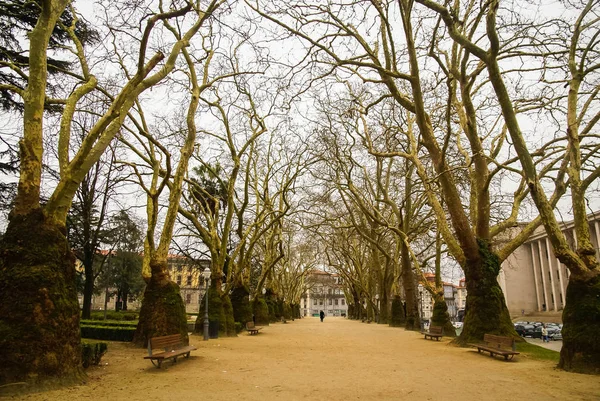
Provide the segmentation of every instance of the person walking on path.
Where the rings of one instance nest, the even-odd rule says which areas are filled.
[[[323,322],[325,315],[325,314],[321,309],[320,314],[320,318],[321,322]]]
[[[548,331],[545,324],[542,324],[542,338],[543,342],[549,342],[548,335]]]

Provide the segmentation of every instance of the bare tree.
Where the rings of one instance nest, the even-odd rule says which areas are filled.
[[[600,348],[593,339],[598,330],[597,319],[590,320],[590,316],[598,315],[600,306],[591,300],[599,297],[600,268],[594,247],[591,242],[586,207],[586,193],[600,174],[593,156],[598,147],[596,138],[586,145],[600,117],[598,105],[598,39],[600,32],[598,10],[599,2],[592,0],[565,4],[567,8],[575,7],[578,13],[573,19],[555,21],[559,33],[551,33],[548,41],[545,36],[544,23],[536,22],[519,25],[526,35],[531,34],[533,38],[525,37],[539,46],[523,57],[534,64],[549,65],[541,71],[542,83],[554,86],[554,90],[561,91],[557,84],[563,84],[568,93],[556,98],[555,115],[563,119],[558,126],[566,132],[566,149],[555,179],[555,184],[560,185],[561,177],[568,176],[577,240],[573,249],[569,244],[554,214],[554,203],[548,197],[534,162],[535,153],[530,150],[517,116],[520,106],[514,101],[509,82],[503,73],[505,67],[502,62],[503,50],[511,46],[506,37],[513,41],[514,37],[500,34],[506,31],[501,18],[511,13],[500,8],[499,0],[473,5],[473,13],[464,15],[473,29],[484,34],[485,41],[478,42],[463,33],[458,20],[459,2],[453,8],[427,0],[417,1],[439,15],[446,28],[445,34],[458,46],[476,57],[486,70],[523,171],[526,184],[538,210],[556,256],[571,271],[563,320],[565,326],[559,367],[567,370],[592,371],[599,369]],[[556,77],[552,69],[561,69],[561,65],[569,67]],[[542,35],[530,32],[529,26],[534,26]]]
[[[71,46],[62,47],[76,58],[80,72],[64,71],[74,79],[74,89],[63,98],[55,101],[63,105],[58,142],[54,142],[58,156],[60,179],[44,206],[40,202],[44,128],[44,110],[47,99],[48,43],[61,15],[70,4],[68,0],[40,1],[41,12],[35,27],[29,34],[29,60],[26,90],[16,92],[24,100],[23,135],[20,144],[20,177],[17,195],[8,228],[1,244],[0,275],[0,345],[4,351],[5,362],[0,370],[0,382],[41,381],[49,377],[62,377],[66,380],[81,380],[83,375],[80,360],[79,310],[74,279],[74,260],[65,236],[66,217],[77,188],[120,130],[132,106],[140,94],[159,83],[171,72],[180,53],[218,3],[211,3],[207,9],[200,9],[196,2],[177,2],[182,7],[155,11],[149,6],[139,21],[135,72],[124,79],[107,107],[97,112],[98,118],[80,145],[76,147],[71,139],[73,117],[81,100],[87,95],[101,86],[76,29],[78,17],[74,9],[70,8],[73,18],[69,26],[61,25],[70,38]],[[161,21],[186,18],[188,28],[182,38],[165,47],[166,52],[158,51],[150,55],[153,35],[162,27]],[[113,2],[110,7],[112,11],[121,6],[122,2]],[[122,35],[130,36],[130,32],[120,31]]]

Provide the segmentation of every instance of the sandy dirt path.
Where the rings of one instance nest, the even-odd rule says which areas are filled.
[[[479,354],[475,351],[448,345],[448,341],[424,340],[420,334],[399,329],[336,318],[326,318],[322,324],[318,318],[307,318],[284,324],[276,324],[264,328],[259,335],[251,336],[244,333],[237,338],[225,338],[203,342],[201,336],[192,335],[189,342],[199,347],[189,359],[182,359],[176,365],[166,362],[166,369],[155,369],[148,360],[144,360],[145,351],[122,343],[112,343],[102,362],[106,365],[88,370],[89,380],[87,385],[27,395],[18,399],[31,400],[204,400],[208,401],[229,400],[282,400],[464,400],[600,400],[600,381],[597,376],[574,374],[555,370],[552,363],[535,361],[520,355],[513,363]]]

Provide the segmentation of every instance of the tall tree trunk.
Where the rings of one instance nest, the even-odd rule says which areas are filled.
[[[84,248],[84,274],[85,280],[83,292],[83,301],[81,319],[90,319],[91,315],[91,311],[92,299],[94,289],[93,254],[89,247]]]
[[[431,325],[433,325],[442,327],[446,336],[454,337],[456,336],[456,332],[450,320],[447,305],[445,301],[443,282],[441,276],[441,267],[442,241],[441,234],[438,230],[436,234],[436,244],[435,267],[435,281],[434,306],[433,315],[431,321]]]
[[[252,318],[253,314],[251,306],[249,299],[249,292],[246,287],[242,284],[238,284],[233,290],[231,294],[231,300],[233,311],[234,321],[242,323],[245,327],[245,323],[253,320]]]
[[[503,293],[497,281],[501,265],[499,258],[492,251],[488,243],[479,239],[480,259],[475,262],[467,260],[465,271],[467,294],[464,324],[463,330],[456,341],[462,345],[481,342],[485,333],[490,333],[505,336],[511,336],[519,338],[514,329],[505,301]]]
[[[83,292],[83,301],[81,319],[90,319],[91,315],[92,298],[94,289],[94,278],[93,271],[89,271],[88,269],[85,269],[85,280]]]
[[[0,366],[0,385],[15,382],[40,382],[59,377],[63,383],[82,382],[85,376],[81,366],[79,319],[79,308],[75,283],[75,259],[68,244],[64,227],[59,227],[47,221],[41,208],[24,215],[13,215],[3,239],[0,243],[0,348],[2,352],[2,362]]]
[[[567,302],[562,317],[564,326],[562,330],[563,342],[558,367],[566,370],[584,373],[600,373],[600,342],[598,338],[600,331],[600,275],[597,269],[596,274],[580,277],[572,274],[569,279],[566,296]]]
[[[146,347],[149,339],[158,336],[162,336],[176,334],[180,334],[182,339],[186,344],[189,341],[187,331],[187,321],[185,307],[183,300],[180,294],[180,287],[169,279],[167,271],[167,262],[151,260],[150,265],[152,273],[145,290],[137,328],[134,338],[134,344]]]
[[[401,250],[402,282],[406,299],[406,317],[405,328],[408,330],[414,330],[416,331],[421,329],[421,323],[419,314],[416,284],[416,279],[413,271],[408,248],[405,242],[401,242]]]
[[[129,293],[129,288],[125,288],[122,293],[122,309],[123,311],[127,311],[128,309],[128,305],[127,305]]]
[[[454,327],[450,321],[447,305],[445,301],[444,295],[443,291],[434,293],[434,303],[433,314],[431,320],[431,326],[439,326],[443,328],[443,332],[445,336],[452,337],[456,337],[456,332]]]

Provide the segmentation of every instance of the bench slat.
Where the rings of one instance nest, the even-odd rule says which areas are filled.
[[[150,340],[151,344],[151,348],[154,349],[174,347],[182,344],[182,340],[180,334],[174,334],[176,335],[171,335],[153,338]]]
[[[430,326],[429,330],[427,331],[421,331],[421,334],[425,336],[426,340],[428,336],[429,337],[433,340],[434,338],[439,341],[439,339],[443,337],[442,330],[444,329],[440,326]]]
[[[494,335],[492,334],[484,334],[484,344],[471,344],[477,348],[478,352],[484,351],[489,352],[492,357],[495,355],[500,355],[504,356],[505,360],[508,360],[510,355],[511,359],[515,355],[521,354],[515,350],[515,339],[510,337]]]
[[[163,361],[167,359],[173,359],[174,363],[178,360],[176,358],[184,354],[186,358],[189,357],[190,352],[197,349],[196,347],[184,344],[180,334],[163,336],[151,338],[148,343],[148,356],[145,356],[144,359],[150,359],[153,364],[159,368],[160,368]],[[160,352],[154,352],[160,349]]]
[[[255,326],[254,322],[247,322],[246,325],[246,329],[251,335],[256,334],[264,327],[260,326]]]
[[[186,346],[188,347],[179,348],[175,350],[171,351],[167,351],[159,353],[153,354],[150,356],[145,356],[144,359],[167,359],[181,355],[197,349],[196,347],[192,346]]]

